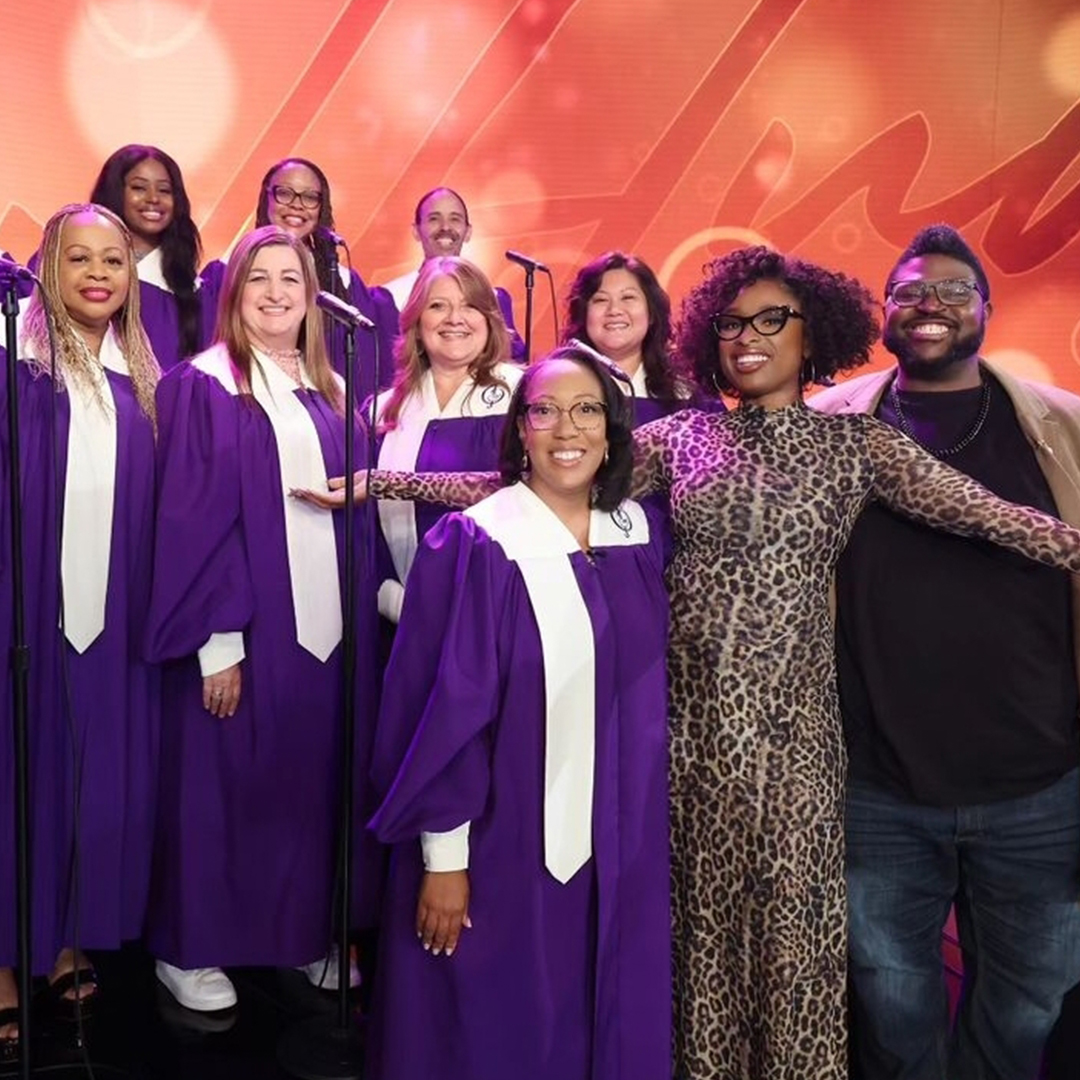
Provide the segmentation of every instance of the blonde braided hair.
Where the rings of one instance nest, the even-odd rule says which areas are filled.
[[[62,230],[67,221],[78,214],[92,213],[109,221],[121,236],[126,253],[129,273],[128,295],[110,321],[128,365],[135,395],[141,410],[156,425],[154,396],[161,372],[140,319],[138,282],[135,253],[131,234],[121,219],[107,208],[91,203],[67,205],[55,213],[46,224],[40,251],[39,273],[42,286],[35,288],[27,309],[23,329],[23,341],[31,346],[34,356],[25,360],[38,374],[50,374],[49,322],[51,317],[56,349],[55,378],[58,392],[70,380],[77,384],[91,388],[100,399],[101,362],[88,346],[62,301],[59,279]],[[49,302],[47,307],[41,295],[42,289]]]

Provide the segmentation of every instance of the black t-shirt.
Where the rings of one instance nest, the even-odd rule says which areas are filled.
[[[837,655],[839,687],[852,776],[922,805],[967,805],[1021,796],[1048,786],[1080,762],[1069,576],[985,542],[966,540],[911,522],[875,504],[863,512],[837,567]],[[978,436],[946,462],[1001,496],[1058,516],[1055,502],[1005,391],[986,374],[990,389],[989,410]],[[905,417],[922,444],[939,448],[957,445],[978,421],[981,389],[899,394]],[[888,393],[876,414],[883,422],[901,427]]]

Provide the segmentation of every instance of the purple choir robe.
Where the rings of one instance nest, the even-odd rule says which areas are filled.
[[[169,290],[148,282],[140,281],[140,317],[162,372],[169,370],[186,357],[180,344],[179,312],[175,295]],[[196,352],[207,346],[210,340],[206,335],[207,318],[204,306],[207,300],[199,289],[196,294],[200,302],[203,332]]]
[[[154,487],[152,423],[138,407],[130,377],[106,370],[116,408],[117,436],[116,478],[103,632],[80,655],[64,638],[59,628],[57,508],[63,506],[70,414],[68,394],[56,392],[49,377],[34,377],[26,364],[18,364],[26,628],[30,652],[29,705],[32,860],[32,967],[35,974],[50,972],[60,949],[73,944],[77,928],[79,947],[111,949],[142,934],[149,885],[158,762],[160,688],[158,670],[140,659],[140,645],[151,584]],[[0,645],[3,656],[0,766],[0,966],[13,966],[16,955],[12,711],[9,657],[13,612],[7,381],[0,388]],[[72,848],[76,835],[74,803],[77,759],[79,770],[77,906],[74,900]]]
[[[667,600],[662,578],[661,538],[654,527],[647,543],[595,548],[593,563],[581,551],[568,556],[590,620],[595,644],[595,758],[591,858],[563,885],[545,867],[543,828],[545,717],[545,682],[539,633],[522,574],[496,541],[466,514],[448,514],[426,537],[414,563],[386,680],[373,760],[375,790],[387,795],[370,826],[392,849],[369,1045],[368,1080],[507,1080],[654,1080],[670,1074],[670,975],[665,662]],[[451,959],[424,952],[414,929],[422,868],[419,834],[452,830],[470,820],[470,920]]]
[[[345,300],[373,322],[375,330],[361,329],[356,330],[356,381],[355,400],[359,404],[375,393],[390,386],[394,375],[393,347],[398,333],[398,314],[392,298],[383,287],[368,287],[357,272],[343,267],[341,285]],[[213,259],[200,272],[200,291],[203,296],[204,342],[209,343],[214,340],[218,301],[224,280],[226,261]],[[337,374],[345,375],[346,329],[324,315],[330,359]],[[348,274],[348,287],[343,279]]]
[[[474,390],[471,383],[460,389],[441,415],[424,418],[414,415],[402,415],[399,426],[425,424],[415,460],[400,460],[385,450],[386,436],[380,436],[377,446],[377,467],[418,473],[463,471],[470,472],[498,471],[499,449],[508,406],[522,369],[518,365],[502,364],[496,369],[508,385],[496,385]],[[391,513],[411,513],[415,526],[411,544],[392,543],[388,537],[384,520],[378,536],[378,560],[379,580],[405,581],[398,568],[404,561],[411,561],[416,546],[427,532],[451,508],[442,504],[417,501],[390,503]],[[380,413],[389,394],[382,394],[378,404]],[[415,394],[406,405],[417,403]]]
[[[233,395],[214,377],[185,362],[163,377],[158,391],[160,496],[147,644],[149,657],[163,662],[162,775],[155,859],[146,940],[154,955],[181,968],[239,965],[297,966],[324,956],[331,940],[342,732],[342,645],[339,641],[324,663],[297,642],[278,447],[269,417],[251,397]],[[196,654],[213,633],[242,631],[246,656],[241,663],[242,688],[237,713],[229,719],[214,718],[202,706],[202,678]],[[357,771],[366,777],[373,717],[373,666],[367,659],[374,608],[366,557],[358,552]],[[296,389],[317,431],[327,476],[343,475],[345,422],[319,393]],[[354,916],[372,924],[378,904],[378,851],[365,841],[362,863],[354,869]],[[339,569],[344,550],[343,515],[334,518]],[[358,521],[357,544],[361,546],[366,532]],[[357,811],[371,804],[360,791]],[[362,439],[357,438],[357,464],[362,464]]]

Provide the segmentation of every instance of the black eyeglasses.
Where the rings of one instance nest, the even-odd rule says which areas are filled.
[[[298,199],[302,206],[308,209],[315,209],[321,205],[323,197],[320,191],[313,190],[297,191],[287,185],[275,185],[270,188],[270,192],[275,202],[280,205],[289,206]]]
[[[792,318],[803,320],[804,316],[799,312],[788,306],[770,306],[750,316],[741,316],[725,313],[711,315],[710,320],[713,330],[721,340],[730,341],[739,339],[748,324],[762,336],[772,336],[778,334]]]
[[[898,307],[911,307],[919,305],[932,292],[943,306],[960,307],[968,304],[974,292],[983,296],[976,282],[960,279],[946,279],[935,282],[920,280],[906,280],[891,283],[887,291],[887,297]]]
[[[530,403],[525,406],[525,415],[528,426],[535,431],[545,431],[555,429],[562,414],[567,414],[576,430],[584,432],[595,430],[604,420],[606,413],[606,407],[604,403],[596,401],[578,401],[566,409],[549,402],[538,402]]]

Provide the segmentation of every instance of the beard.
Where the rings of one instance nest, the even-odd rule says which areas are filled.
[[[981,320],[977,328],[962,336],[958,336],[948,351],[933,359],[926,359],[910,348],[899,332],[886,326],[882,340],[883,345],[897,360],[905,375],[911,378],[929,382],[946,380],[957,366],[978,353],[982,346],[985,335],[985,320]]]

